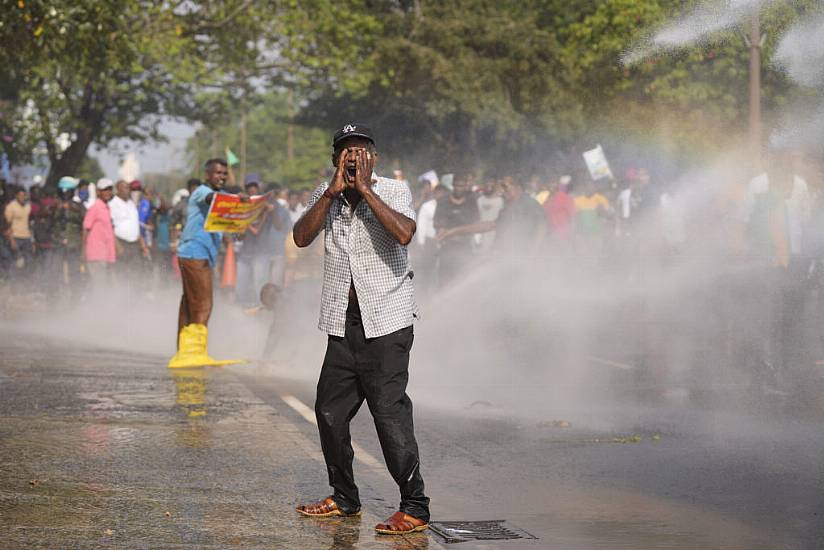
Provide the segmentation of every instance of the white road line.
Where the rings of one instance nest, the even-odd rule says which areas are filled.
[[[602,364],[602,365],[614,367],[624,370],[634,370],[635,366],[623,363],[613,361],[593,356],[589,356],[585,358],[590,361]]]
[[[291,395],[281,395],[281,399],[306,420],[312,424],[317,426],[317,422],[314,411],[297,398]],[[356,459],[368,466],[372,468],[383,469],[383,464],[376,459],[364,449],[356,443],[352,442],[352,447],[354,451]]]
[[[297,412],[304,418],[313,425],[317,425],[314,411],[311,409],[298,399],[290,395],[284,395],[280,397],[283,401]]]

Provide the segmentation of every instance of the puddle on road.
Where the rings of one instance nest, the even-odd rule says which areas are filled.
[[[193,418],[205,416],[209,413],[206,404],[206,396],[208,375],[206,369],[175,369],[169,370],[175,385],[176,395],[176,403],[189,417]]]
[[[307,548],[313,548],[333,550],[427,550],[430,546],[430,533],[417,533],[401,536],[391,536],[377,534],[372,527],[380,520],[366,516],[355,518],[320,518],[300,517],[295,527],[301,532]],[[462,545],[455,550],[472,550],[468,545]]]

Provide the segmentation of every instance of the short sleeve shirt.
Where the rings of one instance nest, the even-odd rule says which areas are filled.
[[[216,264],[220,242],[222,238],[222,232],[207,232],[204,228],[210,205],[205,199],[215,190],[203,183],[189,196],[187,211],[187,218],[178,250],[178,258],[208,260],[212,267]]]
[[[117,238],[130,243],[137,242],[140,235],[140,228],[139,217],[136,205],[130,199],[125,201],[116,195],[109,203],[109,209],[111,213],[115,234]]]
[[[436,229],[448,229],[477,223],[480,219],[480,214],[476,197],[472,194],[467,194],[464,201],[459,204],[453,203],[449,196],[444,197],[437,201],[437,205],[434,216],[434,225]],[[467,253],[471,251],[473,235],[463,235],[444,240],[441,244],[441,253],[445,255]]]
[[[146,198],[142,198],[138,207],[138,212],[140,228],[140,232],[143,237],[146,238],[148,231],[146,225],[150,224],[153,208],[152,202]]]
[[[86,212],[83,222],[83,226],[88,232],[85,250],[85,260],[93,262],[101,262],[114,263],[116,258],[115,245],[115,239],[109,207],[104,200],[96,200]]]
[[[521,252],[529,247],[541,229],[548,225],[541,205],[534,199],[528,195],[522,194],[520,198],[505,205],[497,219],[495,247],[499,249],[511,253]]]
[[[353,212],[342,196],[333,200],[325,222],[325,249],[323,283],[319,329],[333,336],[344,336],[346,312],[350,285],[354,286],[359,302],[364,330],[366,338],[379,337],[410,326],[419,316],[412,283],[413,273],[408,256],[407,247],[398,243],[379,221],[364,199],[359,202]],[[416,219],[410,190],[404,182],[376,176],[372,188],[375,194],[392,209],[414,221]],[[313,207],[327,188],[329,183],[322,183],[314,192],[307,206],[307,211]]]
[[[32,235],[29,225],[30,218],[33,214],[32,210],[32,206],[29,202],[22,206],[17,200],[13,200],[6,205],[5,212],[5,217],[11,228],[13,238],[30,239]]]
[[[285,242],[293,224],[286,207],[276,203],[275,208],[260,235],[258,246],[263,248],[268,256],[283,256],[285,253]],[[274,224],[276,219],[282,227],[279,230]]]
[[[576,213],[576,228],[579,234],[588,236],[599,235],[604,231],[604,225],[598,213],[599,208],[608,209],[610,204],[607,199],[598,192],[591,196],[581,196],[575,197],[574,202]]]

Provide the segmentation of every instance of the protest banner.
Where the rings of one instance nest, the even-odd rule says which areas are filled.
[[[584,152],[583,156],[592,179],[596,181],[603,178],[613,179],[613,175],[610,168],[604,152],[600,144],[598,144],[594,149]]]
[[[265,208],[271,193],[250,197],[248,201],[241,201],[239,196],[217,192],[214,196],[203,228],[207,231],[238,233],[244,232],[258,217]]]

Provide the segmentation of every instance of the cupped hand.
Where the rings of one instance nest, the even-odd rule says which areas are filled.
[[[345,178],[346,163],[348,154],[348,150],[344,150],[339,154],[336,170],[332,180],[329,186],[329,192],[335,195],[338,195],[344,191],[347,186]]]
[[[362,194],[368,191],[371,185],[372,171],[372,162],[371,153],[366,150],[359,150],[356,154],[356,173],[354,187]]]

